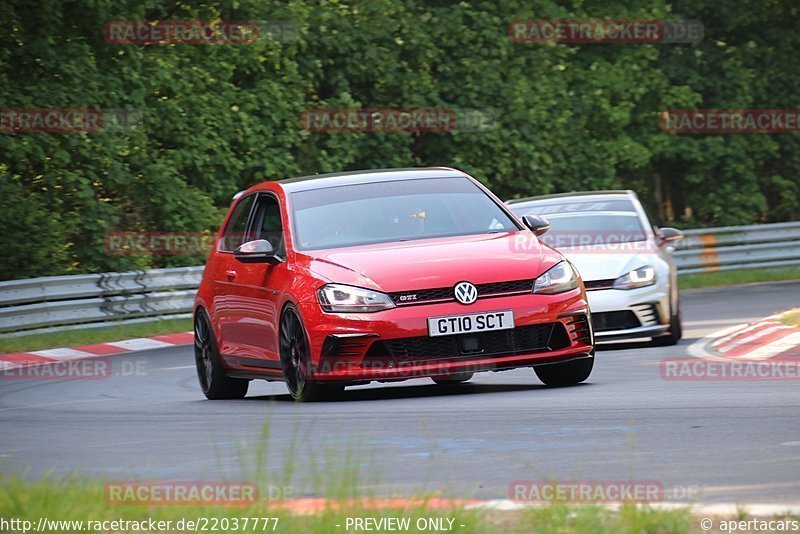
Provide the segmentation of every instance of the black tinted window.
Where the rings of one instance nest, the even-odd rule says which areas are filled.
[[[252,239],[264,239],[270,242],[274,250],[281,254],[283,253],[283,228],[279,203],[275,197],[267,194],[259,195],[258,205],[256,209],[255,222],[255,235]]]
[[[247,240],[245,235],[247,228],[248,217],[256,195],[249,195],[238,202],[233,211],[221,240],[219,250],[231,252]]]

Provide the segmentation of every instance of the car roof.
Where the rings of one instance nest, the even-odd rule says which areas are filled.
[[[304,191],[346,185],[404,180],[409,180],[429,178],[458,177],[468,176],[464,172],[448,167],[429,167],[425,168],[403,168],[351,171],[323,174],[318,174],[281,180],[277,182],[288,192]]]
[[[637,199],[636,194],[631,190],[603,190],[599,191],[573,192],[528,197],[519,199],[513,199],[505,202],[513,208],[513,205],[518,204],[535,203],[540,205],[557,204],[563,204],[565,200],[577,202],[584,202],[596,201],[600,199],[609,200],[616,200]]]

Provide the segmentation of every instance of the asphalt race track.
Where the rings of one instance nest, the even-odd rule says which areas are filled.
[[[779,382],[735,381],[719,382],[665,381],[659,376],[660,359],[685,357],[690,344],[708,333],[792,307],[800,303],[800,281],[691,291],[682,294],[685,338],[677,348],[649,348],[635,343],[598,351],[595,370],[587,385],[556,389],[544,388],[530,369],[479,374],[468,384],[442,388],[425,379],[352,388],[337,402],[301,404],[292,402],[282,383],[253,382],[246,400],[207,402],[198,388],[191,347],[155,350],[113,358],[120,375],[101,380],[0,380],[0,469],[6,473],[24,473],[30,477],[77,472],[113,480],[243,480],[255,472],[259,451],[266,451],[268,469],[277,474],[294,459],[296,496],[309,493],[311,467],[325,473],[345,463],[345,456],[360,468],[360,482],[379,493],[396,494],[442,489],[452,496],[507,499],[510,482],[524,479],[660,481],[668,489],[674,486],[698,486],[700,502],[800,503],[800,398],[796,379]],[[269,440],[261,437],[265,421],[269,426]]]

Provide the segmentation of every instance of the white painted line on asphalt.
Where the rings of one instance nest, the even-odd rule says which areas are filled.
[[[153,339],[145,338],[135,338],[116,342],[110,342],[105,344],[112,346],[133,351],[144,350],[156,348],[174,347],[176,345],[169,343]]]
[[[96,357],[97,355],[90,353],[70,348],[54,348],[56,349],[51,349],[29,352],[32,354],[57,360],[67,360],[81,358]]]
[[[782,514],[788,514],[795,515],[800,514],[800,504],[761,504],[755,503],[749,504],[735,503],[696,504],[685,502],[653,502],[648,504],[642,503],[640,506],[661,510],[670,510],[689,509],[693,515],[715,515],[736,516],[743,510],[751,516],[770,516]],[[520,510],[551,505],[547,502],[538,503],[532,502],[522,502],[505,499],[497,499],[467,504],[465,509],[484,509],[506,511]],[[614,503],[607,503],[599,505],[610,510],[618,510],[623,505]]]
[[[736,319],[730,319],[726,320],[712,319],[703,320],[683,321],[682,323],[684,328],[689,327],[704,327],[718,325],[742,325],[742,318]]]
[[[722,503],[718,504],[699,505],[692,507],[693,513],[700,515],[716,515],[737,516],[744,510],[749,516],[770,516],[784,514],[796,515],[800,513],[800,505],[794,504],[747,504]]]
[[[197,367],[194,365],[190,365],[186,366],[178,366],[174,367],[158,368],[155,370],[175,370],[190,369],[194,369]]]
[[[518,502],[506,499],[495,499],[493,500],[488,500],[478,503],[473,503],[465,505],[465,509],[484,509],[504,511],[509,511],[522,510],[533,506],[533,503],[528,503]]]

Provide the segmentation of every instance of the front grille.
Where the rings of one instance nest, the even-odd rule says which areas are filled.
[[[592,280],[588,281],[584,280],[584,286],[587,291],[609,289],[613,287],[614,279],[607,279],[605,280]]]
[[[596,333],[601,332],[619,330],[634,328],[641,326],[641,324],[635,313],[629,310],[622,311],[602,312],[593,312],[591,316],[593,328]]]
[[[384,365],[389,362],[393,365],[417,364],[448,359],[459,359],[479,357],[498,357],[561,349],[570,346],[570,338],[561,322],[536,325],[522,326],[514,329],[436,337],[427,336],[379,341],[372,344],[361,366]]]
[[[443,302],[454,301],[454,287],[449,287],[395,292],[388,294],[394,303],[399,306],[426,303],[433,301],[439,301]],[[478,299],[483,298],[528,293],[532,292],[534,280],[533,279],[500,282],[481,284],[476,284],[478,295]]]

